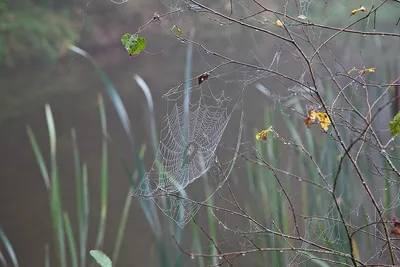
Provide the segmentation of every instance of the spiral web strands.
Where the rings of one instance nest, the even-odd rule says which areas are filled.
[[[161,138],[155,160],[135,191],[133,195],[149,198],[155,202],[162,212],[182,227],[194,216],[205,201],[194,201],[187,196],[185,188],[199,178],[206,178],[208,183],[213,183],[215,189],[214,194],[226,180],[233,166],[236,156],[227,164],[221,165],[216,154],[217,147],[236,107],[241,103],[240,99],[230,108],[232,99],[223,97],[223,93],[217,98],[213,96],[211,100],[215,105],[208,105],[209,99],[202,93],[200,99],[195,103],[189,103],[189,112],[185,114],[184,105],[175,103],[170,113],[166,115],[162,122]],[[237,143],[237,150],[240,143],[242,125],[241,121]]]

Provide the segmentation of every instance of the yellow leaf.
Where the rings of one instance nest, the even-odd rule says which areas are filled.
[[[316,115],[320,124],[321,127],[326,131],[328,130],[328,126],[331,125],[331,122],[328,115],[326,114],[328,113],[322,112],[318,112]]]
[[[327,114],[323,112],[318,112],[316,115],[319,121],[322,122],[329,121],[329,118]]]
[[[356,70],[356,69],[355,65],[352,69],[347,72],[348,74],[348,75],[352,72]]]
[[[304,123],[305,123],[308,128],[310,124],[315,121],[317,115],[316,111],[315,111],[311,109],[308,112],[309,116],[308,117],[304,119]]]
[[[371,72],[369,73],[375,72],[376,68],[373,67],[371,68],[364,69],[359,71],[359,74],[362,75],[366,73],[367,72]]]
[[[320,124],[321,128],[325,130],[326,131],[328,131],[328,125],[329,127],[330,123],[324,123],[320,122]]]
[[[307,127],[317,119],[318,119],[318,122],[322,128],[326,131],[328,130],[329,125],[331,125],[331,122],[327,113],[323,112],[318,112],[312,109],[311,109],[308,111],[309,117],[305,118],[304,121]]]
[[[272,130],[272,126],[271,125],[268,129],[264,130],[263,130],[260,132],[256,134],[256,139],[259,140],[265,140],[263,141],[267,140],[267,134]]]
[[[275,24],[277,26],[283,28],[283,23],[278,19]]]
[[[313,110],[310,110],[309,113],[309,117],[311,120],[315,120],[317,117],[317,112]]]
[[[350,16],[352,16],[358,12],[359,10],[358,9],[354,9],[353,11],[352,9]]]
[[[356,14],[356,13],[360,11],[365,12],[368,10],[363,6],[360,6],[360,7],[351,11],[350,16],[352,16]]]

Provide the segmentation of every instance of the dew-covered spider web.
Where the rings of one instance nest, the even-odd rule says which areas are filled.
[[[224,91],[217,95],[206,95],[202,90],[200,96],[196,102],[175,101],[171,110],[163,119],[159,146],[155,159],[151,167],[146,173],[135,191],[134,195],[151,199],[155,202],[162,212],[182,227],[196,214],[201,205],[223,186],[229,175],[235,161],[237,153],[226,163],[222,164],[218,158],[216,151],[234,111],[241,105],[241,93],[233,97],[226,96]],[[214,192],[201,200],[192,198],[187,194],[185,189],[198,179],[205,179],[209,185]],[[237,135],[236,153],[240,144],[243,116],[242,114],[238,128]]]

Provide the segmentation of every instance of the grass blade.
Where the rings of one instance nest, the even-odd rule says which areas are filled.
[[[86,238],[84,232],[84,223],[85,221],[83,211],[84,211],[83,200],[83,188],[82,173],[79,153],[76,134],[74,128],[71,132],[74,162],[75,175],[76,185],[77,209],[78,229],[79,248],[80,264],[81,267],[84,267],[86,263]]]
[[[192,227],[193,246],[197,254],[202,254],[202,249],[201,245],[199,232],[196,223],[195,224],[193,220],[192,221],[191,223]],[[203,267],[205,266],[204,259],[203,257],[198,257],[198,265],[199,267]]]
[[[130,142],[131,149],[135,157],[136,165],[139,171],[139,177],[143,177],[145,172],[143,166],[143,164],[135,148],[134,139],[131,129],[131,124],[128,115],[121,99],[114,86],[111,81],[104,72],[98,65],[92,56],[91,56],[85,51],[73,45],[69,45],[69,49],[74,52],[90,60],[99,75],[112,102],[117,112],[126,134]],[[141,207],[145,213],[148,220],[151,220],[152,230],[157,236],[161,236],[161,229],[154,203],[150,202],[146,203],[142,200],[140,200]]]
[[[82,249],[83,253],[81,256],[81,262],[85,263],[86,261],[87,246],[87,242],[89,226],[89,216],[90,208],[89,201],[88,180],[88,175],[87,166],[85,162],[82,166],[82,183],[83,201],[82,205],[83,209],[82,220],[83,221],[82,226],[83,230],[82,231],[82,246],[81,251]],[[87,264],[82,266],[83,267]]]
[[[125,203],[122,214],[120,224],[118,228],[117,236],[114,248],[114,250],[112,258],[112,262],[117,263],[117,260],[119,255],[120,249],[124,235],[125,230],[126,228],[126,224],[129,214],[129,210],[131,205],[132,199],[133,190],[131,189],[130,189],[125,201]]]
[[[33,132],[31,128],[27,125],[27,130],[28,136],[38,164],[47,190],[50,190],[51,186],[50,184],[50,180],[47,168],[42,154]]]
[[[45,246],[45,258],[44,256],[45,262],[44,267],[50,267],[50,259],[49,246],[47,243]]]
[[[355,237],[356,236],[352,236],[351,240],[351,244],[353,249],[353,254],[355,259],[360,260],[360,255],[359,251]]]
[[[18,267],[19,266],[17,258],[14,250],[6,235],[1,227],[0,228],[0,238],[2,241],[12,261],[14,267]],[[0,257],[2,262],[3,261],[6,262],[4,257],[1,253]],[[7,264],[4,265],[7,266]]]
[[[62,208],[60,191],[60,187],[58,175],[58,171],[56,157],[56,133],[53,116],[51,110],[50,105],[46,103],[45,107],[46,117],[48,128],[50,144],[50,150],[51,172],[51,210],[53,225],[53,230],[55,234],[55,242],[57,249],[59,262],[61,267],[66,267],[65,243],[63,219],[62,216]]]
[[[7,267],[8,266],[5,258],[1,251],[0,252],[0,262],[2,265],[3,266]]]
[[[102,148],[102,152],[101,175],[101,210],[99,226],[97,237],[96,245],[95,246],[96,250],[100,249],[103,243],[106,225],[107,208],[108,190],[108,153],[107,140],[106,135],[103,135]],[[99,109],[101,121],[102,132],[107,134],[107,128],[105,110],[103,99],[100,95],[98,100],[99,104]]]
[[[193,49],[193,45],[190,41],[188,44],[186,57],[185,74],[185,78],[184,97],[184,115],[186,119],[189,114],[190,93],[191,82],[192,64]],[[192,40],[194,35],[195,30],[193,27],[190,32],[190,36],[189,39]]]
[[[158,141],[154,112],[154,106],[150,89],[149,88],[145,82],[138,74],[134,75],[134,78],[139,86],[142,90],[146,98],[147,104],[149,111],[150,123],[151,131],[152,143],[155,156],[157,154],[158,146]]]
[[[101,68],[98,65],[92,56],[82,49],[77,47],[73,45],[69,45],[69,49],[74,52],[90,60],[94,66],[96,71],[99,75],[112,102],[119,116],[124,129],[132,145],[133,145],[133,135],[131,131],[131,124],[127,113],[123,103],[117,91],[111,81]]]
[[[71,259],[72,267],[78,267],[78,260],[76,246],[75,240],[72,229],[70,220],[68,215],[65,211],[64,214],[63,214],[66,232],[66,234],[68,241]]]
[[[208,224],[210,233],[209,234],[210,238],[216,243],[217,243],[217,238],[216,233],[217,235],[217,229],[216,225],[217,225],[215,217],[213,215],[213,211],[211,207],[207,207],[208,213],[207,211],[208,217]],[[211,254],[215,255],[219,254],[217,248],[210,241],[210,248]],[[205,190],[206,196],[208,196],[212,194],[211,190],[208,185],[209,184],[205,183]],[[214,205],[214,197],[212,197],[207,200],[207,204],[210,206]],[[211,260],[211,261],[213,265],[218,265],[218,258],[214,257]]]

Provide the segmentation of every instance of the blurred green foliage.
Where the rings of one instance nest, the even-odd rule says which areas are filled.
[[[7,10],[7,4],[4,0],[0,0],[0,66],[10,68],[22,63],[28,63],[37,60],[50,61],[56,59],[64,54],[67,50],[67,45],[77,39],[77,34],[67,17],[63,15],[50,10],[36,7],[13,11]]]
[[[8,6],[8,0],[0,0],[0,14],[6,11]]]

